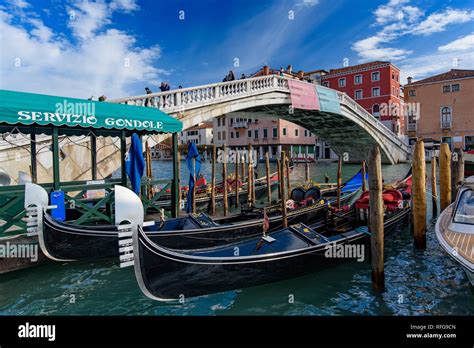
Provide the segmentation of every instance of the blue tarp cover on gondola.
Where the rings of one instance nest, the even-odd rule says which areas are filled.
[[[138,135],[134,133],[131,138],[131,145],[127,156],[126,163],[126,168],[127,174],[130,179],[133,191],[138,195],[140,194],[140,187],[141,179],[143,175],[145,166],[145,162],[142,149],[142,144]]]
[[[342,192],[353,191],[359,189],[362,185],[362,174],[360,170],[356,175],[355,175],[348,181],[346,183],[342,189],[341,190]],[[366,180],[368,180],[368,175],[366,172]]]
[[[195,143],[190,142],[188,146],[188,153],[186,159],[186,165],[190,173],[189,184],[189,190],[187,195],[186,208],[186,213],[190,213],[192,209],[192,197],[193,189],[195,184],[194,181],[194,177],[198,177],[200,171],[201,165],[201,159],[196,146]],[[195,164],[193,169],[193,157],[195,160]]]

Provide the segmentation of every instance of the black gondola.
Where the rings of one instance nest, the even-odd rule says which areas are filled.
[[[196,193],[195,205],[198,210],[202,210],[206,209],[210,211],[211,196],[210,189],[207,185],[205,188],[199,188]],[[266,195],[267,191],[267,185],[266,176],[255,179],[255,198],[260,199]],[[169,193],[165,193],[157,200],[157,204],[161,207],[167,209],[171,209],[171,198]],[[245,183],[240,189],[238,193],[239,204],[243,204],[247,203],[248,197],[248,185]],[[223,203],[222,183],[218,183],[216,186],[215,202],[218,204]],[[278,180],[277,173],[270,173],[270,181],[271,191],[274,192],[278,186]],[[227,193],[228,206],[234,205],[237,198],[236,190],[232,190]],[[185,194],[182,198],[183,205],[186,201]],[[293,166],[289,168],[292,170]]]
[[[296,277],[314,271],[321,265],[327,266],[342,260],[337,257],[328,257],[329,250],[344,248],[351,250],[358,245],[366,245],[370,239],[368,229],[359,218],[359,210],[354,207],[349,214],[334,226],[326,225],[320,221],[310,226],[300,223],[271,233],[267,236],[262,236],[237,243],[217,247],[194,250],[181,250],[165,248],[152,241],[138,225],[133,234],[133,249],[128,251],[132,253],[136,278],[143,293],[150,298],[161,301],[169,301],[220,292],[254,286]],[[403,221],[408,222],[410,210],[409,196],[398,191],[401,199],[399,202],[391,201],[392,207],[386,211],[384,222],[385,233],[388,233],[396,227],[401,226]],[[406,184],[410,177],[402,183]]]
[[[40,247],[45,255],[51,259],[58,261],[66,261],[112,257],[117,255],[117,244],[118,228],[114,225],[76,226],[70,223],[57,221],[50,216],[44,208],[48,202],[47,192],[40,186],[33,184],[27,184],[25,190],[25,207],[31,206],[42,207],[38,211],[37,228]],[[149,238],[161,245],[171,248],[181,248],[190,249],[214,246],[230,243],[259,235],[263,222],[263,210],[253,210],[232,216],[214,219],[203,213],[189,215],[185,217],[160,221],[143,222],[143,215],[140,221]],[[327,206],[334,202],[335,189],[321,190],[321,195],[315,204],[288,211],[288,222],[293,223],[301,221],[313,221],[323,216]],[[124,211],[128,214],[126,207],[130,200],[134,199],[134,193],[120,186],[115,186],[119,189],[115,193],[115,212],[116,223],[121,221],[119,211]],[[360,172],[345,184],[349,188],[344,190],[341,200],[343,204],[355,198],[361,185],[353,184],[362,181]],[[278,205],[271,209],[267,209],[269,218],[270,230],[275,230],[281,227],[281,218]]]

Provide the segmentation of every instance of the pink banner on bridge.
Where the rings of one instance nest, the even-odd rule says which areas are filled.
[[[301,82],[297,80],[290,79],[288,81],[290,92],[290,96],[293,108],[303,109],[310,110],[319,110],[320,108],[315,86],[311,84],[307,83]]]

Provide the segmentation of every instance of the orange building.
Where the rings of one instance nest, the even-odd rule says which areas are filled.
[[[411,106],[413,110],[419,110],[419,115],[415,112],[409,115],[406,124],[406,132],[412,144],[418,138],[423,138],[426,142],[431,143],[435,146],[439,143],[450,143],[451,149],[458,148],[465,150],[474,150],[474,70],[465,70],[453,69],[447,72],[414,82],[409,76],[408,83],[404,87],[404,97],[405,105]]]

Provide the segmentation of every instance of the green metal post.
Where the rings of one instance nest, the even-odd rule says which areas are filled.
[[[92,180],[97,180],[97,149],[96,138],[95,134],[92,134],[90,137],[91,149],[91,166],[92,176]]]
[[[30,149],[31,153],[30,157],[31,165],[31,175],[32,181],[33,183],[37,183],[37,170],[36,149],[36,136],[34,128],[32,126],[30,133]]]
[[[59,155],[60,157],[59,148],[59,140],[58,129],[57,127],[53,127],[52,132],[52,145],[53,166],[53,189],[56,191],[60,189],[60,172]]]
[[[126,131],[122,129],[121,134],[120,142],[121,158],[121,174],[122,186],[126,187],[127,185],[127,177],[125,160],[126,156]]]
[[[177,218],[179,215],[179,205],[178,207],[179,199],[179,183],[178,160],[178,134],[173,132],[172,137],[172,145],[173,167],[172,193],[171,199],[172,207],[172,217]]]

